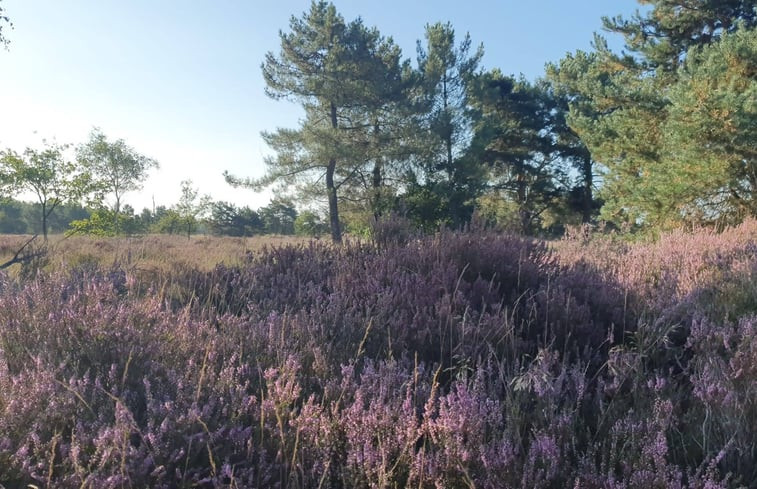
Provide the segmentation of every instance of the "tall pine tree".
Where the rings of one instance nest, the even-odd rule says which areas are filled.
[[[342,234],[339,212],[339,190],[354,184],[364,173],[366,166],[373,162],[377,175],[381,174],[380,150],[372,150],[376,139],[368,134],[380,134],[382,123],[382,111],[392,100],[389,91],[394,90],[400,76],[399,51],[391,40],[384,39],[377,30],[366,28],[360,19],[347,23],[331,3],[320,1],[311,3],[311,9],[300,18],[291,17],[289,33],[280,32],[281,50],[279,54],[268,53],[262,67],[268,95],[276,99],[289,99],[301,104],[306,114],[298,129],[280,129],[263,133],[263,138],[277,154],[266,160],[268,172],[262,179],[242,179],[226,174],[229,183],[258,189],[275,183],[297,185],[302,194],[321,194],[328,200],[329,218],[332,240],[337,243],[341,242]]]
[[[405,200],[415,219],[428,226],[443,224],[458,226],[468,220],[473,210],[473,205],[482,183],[478,164],[466,157],[472,138],[472,122],[468,100],[469,86],[477,74],[483,53],[483,45],[473,50],[471,37],[467,34],[457,43],[455,32],[451,24],[436,23],[425,26],[425,44],[418,42],[418,69],[421,91],[426,103],[425,112],[417,121],[422,131],[417,134],[412,170],[409,174],[408,191]]]
[[[723,137],[734,141],[748,139],[747,123],[750,119],[749,86],[754,80],[752,54],[748,38],[757,19],[756,1],[648,0],[651,9],[628,20],[618,17],[604,20],[606,30],[624,35],[627,52],[619,54],[610,51],[601,36],[596,38],[594,52],[571,54],[550,70],[552,78],[564,92],[571,94],[569,124],[588,147],[592,156],[604,166],[602,195],[606,201],[601,213],[604,219],[663,228],[685,224],[737,219],[744,215],[754,197],[749,175],[754,163],[736,144],[724,144]],[[720,64],[717,69],[741,80],[740,84],[720,83],[714,58],[701,54],[716,52],[743,68],[740,72],[731,65]],[[736,37],[742,39],[739,49],[733,44]],[[722,131],[720,127],[735,128],[729,133]]]

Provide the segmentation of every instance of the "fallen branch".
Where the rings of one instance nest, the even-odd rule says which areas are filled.
[[[43,248],[33,250],[29,253],[23,254],[24,250],[39,236],[36,233],[32,238],[25,242],[23,246],[18,250],[12,258],[4,263],[0,264],[0,270],[5,269],[15,264],[23,264],[43,255],[47,251]]]

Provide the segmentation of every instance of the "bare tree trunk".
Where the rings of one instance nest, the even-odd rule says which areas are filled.
[[[381,206],[381,199],[382,173],[382,158],[377,151],[372,174],[372,187],[373,195],[372,210],[374,215],[374,219],[378,220],[381,215],[380,204]],[[379,147],[379,132],[380,130],[379,125],[376,121],[374,124],[374,135],[376,146]]]
[[[47,219],[48,215],[47,211],[46,204],[44,201],[41,205],[42,215],[42,228],[43,238],[45,242],[48,240],[48,232]]]
[[[117,237],[120,233],[120,225],[119,221],[120,209],[120,198],[118,194],[116,194],[115,201],[114,226],[115,234]]]

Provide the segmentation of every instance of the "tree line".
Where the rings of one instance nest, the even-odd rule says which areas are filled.
[[[159,206],[138,213],[124,201],[125,194],[140,190],[150,169],[158,167],[157,162],[139,153],[120,139],[111,142],[97,127],[91,133],[88,141],[74,148],[75,157],[70,157],[70,145],[44,142],[41,149],[27,148],[21,153],[9,149],[0,152],[0,233],[17,234],[21,233],[40,234],[47,240],[49,232],[84,233],[104,236],[144,234],[148,232],[191,235],[199,230],[219,235],[248,236],[259,234],[320,234],[324,227],[317,214],[306,210],[298,214],[296,207],[290,200],[278,198],[258,210],[238,206],[225,202],[214,202],[207,196],[202,196],[190,180],[182,181],[179,201],[173,207]],[[21,195],[32,195],[35,202],[23,202],[12,198]]]
[[[757,1],[644,0],[649,9],[628,19],[621,17],[603,18],[605,31],[623,36],[626,50],[618,54],[609,49],[606,40],[597,34],[591,52],[578,51],[548,66],[544,78],[533,81],[482,68],[483,46],[474,47],[470,35],[458,36],[450,23],[427,24],[423,41],[418,41],[416,63],[404,58],[396,43],[359,19],[346,21],[330,2],[316,1],[299,17],[292,17],[287,31],[280,31],[281,51],[268,53],[261,67],[269,96],[299,103],[305,114],[297,128],[279,128],[262,135],[275,154],[266,160],[267,175],[255,180],[225,173],[229,184],[259,189],[275,184],[296,189],[297,198],[325,203],[333,241],[342,241],[343,213],[375,218],[398,212],[423,227],[461,226],[476,212],[484,219],[530,235],[559,230],[564,224],[603,221],[625,228],[663,229],[685,225],[728,225],[757,214],[757,171],[754,129],[757,125]]]
[[[228,183],[257,190],[276,185],[300,207],[323,209],[323,215],[307,210],[300,222],[310,230],[328,229],[334,242],[340,242],[344,231],[360,233],[387,216],[400,215],[424,230],[463,226],[476,214],[485,222],[526,234],[559,234],[567,224],[604,222],[623,229],[661,230],[684,226],[729,225],[757,215],[757,147],[754,143],[757,112],[757,0],[640,0],[648,9],[629,18],[604,17],[605,31],[624,37],[625,50],[613,53],[604,38],[596,34],[592,50],[571,52],[558,62],[547,64],[544,77],[531,81],[482,67],[484,46],[474,44],[470,35],[458,36],[451,23],[427,24],[413,61],[405,57],[393,40],[358,18],[348,22],[329,1],[312,1],[309,11],[291,18],[288,31],[280,31],[280,52],[267,54],[261,66],[269,97],[297,102],[305,112],[297,127],[268,130],[261,135],[275,154],[265,160],[266,174],[258,180],[225,173]],[[51,145],[19,154],[9,150],[0,153],[0,192],[35,194],[44,236],[52,213],[66,202],[83,202],[95,212],[73,228],[86,233],[111,228],[117,235],[127,223],[123,214],[122,195],[137,190],[157,162],[134,151],[123,140],[109,141],[100,130],[93,131],[88,142],[77,147],[73,164],[63,158],[66,147]],[[211,208],[189,181],[182,183],[182,200],[161,217],[166,229],[183,228],[189,235]],[[229,233],[252,233],[260,229],[261,215],[218,202],[212,207],[216,229]]]
[[[122,201],[125,193],[141,189],[150,169],[158,167],[158,162],[137,152],[121,139],[110,142],[100,129],[96,128],[91,131],[88,141],[75,148],[76,158],[72,159],[67,155],[71,145],[44,141],[41,149],[28,147],[21,153],[8,149],[0,152],[0,197],[28,194],[33,195],[38,208],[42,234],[46,241],[48,234],[48,223],[54,211],[65,203],[86,203],[102,215],[108,215],[109,223],[118,235],[121,222]]]
[[[268,205],[255,209],[222,201],[207,202],[199,214],[183,214],[179,203],[172,206],[159,205],[154,208],[143,208],[140,213],[127,203],[122,207],[119,217],[119,234],[127,236],[141,235],[153,233],[160,234],[190,235],[199,233],[220,236],[247,237],[270,234],[311,236],[316,238],[329,231],[320,214],[310,210],[298,211],[294,203],[287,199],[273,199]],[[48,216],[47,229],[50,234],[72,234],[79,233],[103,236],[116,236],[116,231],[111,211],[105,208],[94,209],[75,203],[67,203],[56,207],[56,211]],[[41,204],[9,198],[0,202],[0,234],[42,234],[41,213]]]

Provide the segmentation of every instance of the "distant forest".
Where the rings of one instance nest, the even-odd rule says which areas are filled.
[[[299,213],[291,201],[274,198],[267,206],[255,210],[225,202],[209,202],[205,217],[190,224],[176,209],[158,205],[154,210],[146,208],[137,214],[131,206],[125,205],[119,217],[122,235],[141,235],[150,233],[171,234],[203,233],[218,235],[244,237],[266,234],[317,236],[328,230],[317,214],[306,210]],[[47,224],[50,235],[73,232],[82,227],[91,234],[111,235],[113,230],[109,225],[96,229],[92,225],[102,214],[102,210],[94,210],[73,204],[59,206],[50,216]],[[17,200],[6,200],[0,203],[0,234],[42,234],[40,219],[41,205]]]

